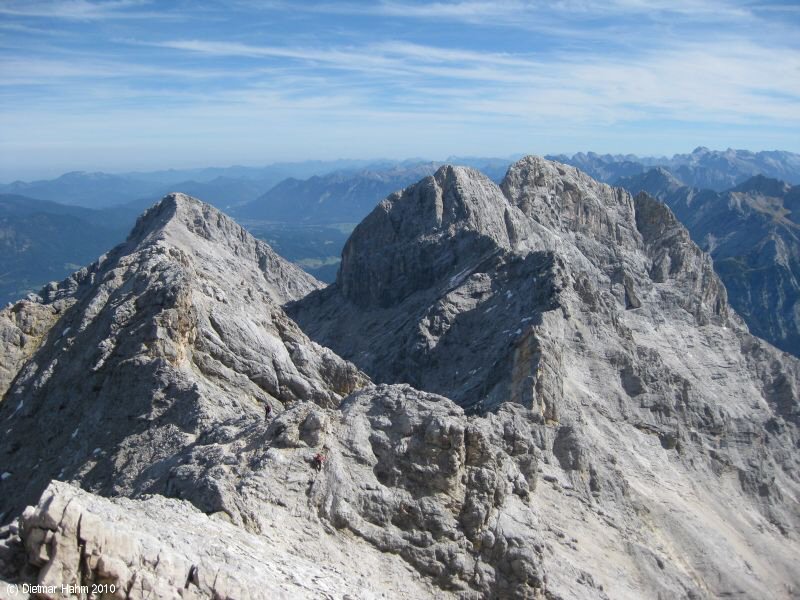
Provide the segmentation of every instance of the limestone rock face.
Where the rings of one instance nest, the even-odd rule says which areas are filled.
[[[731,319],[725,288],[715,273],[710,257],[691,241],[689,234],[665,205],[642,192],[635,197],[636,225],[642,236],[650,263],[649,276],[654,283],[670,282],[675,289],[674,301],[692,314],[700,325],[712,319],[728,323]]]
[[[4,350],[0,354],[0,400],[2,398],[21,367],[33,354],[41,344],[67,303],[59,303],[59,305],[44,305],[39,302],[27,300],[23,300],[0,311],[0,342]]]
[[[634,208],[632,198],[624,190],[600,183],[574,168],[535,157],[529,156],[512,165],[500,187],[509,201],[520,208],[529,218],[545,227],[563,240],[570,240],[582,252],[600,266],[607,268],[607,262],[615,265],[626,258],[631,259],[635,256],[626,256],[625,250],[631,251],[642,247],[634,225]]]
[[[50,333],[16,375],[0,407],[0,422],[5,430],[0,445],[7,475],[0,483],[0,512],[9,514],[36,500],[50,479],[74,479],[106,495],[164,492],[175,478],[184,453],[227,428],[262,420],[268,407],[276,412],[292,401],[307,400],[335,407],[342,397],[368,381],[357,369],[309,340],[283,312],[279,305],[320,287],[314,279],[282,259],[217,210],[178,193],[168,197],[142,216],[127,242],[75,277],[43,291],[42,304],[21,310],[58,317],[41,320]],[[212,507],[220,501],[214,489],[193,488],[198,504]],[[13,345],[4,362],[18,368],[28,346]]]
[[[784,597],[799,584],[790,564],[798,549],[800,457],[797,453],[800,373],[798,362],[752,336],[727,304],[725,288],[713,271],[711,260],[693,242],[671,212],[658,201],[598,183],[570,167],[529,156],[511,167],[497,194],[476,181],[453,187],[452,194],[478,194],[492,203],[462,197],[452,205],[482,207],[481,223],[500,222],[504,215],[513,215],[515,241],[500,234],[489,257],[437,267],[437,282],[387,302],[355,304],[345,291],[344,280],[358,281],[382,250],[376,239],[360,236],[334,285],[290,305],[289,313],[311,337],[356,363],[378,382],[409,384],[450,398],[469,411],[484,414],[510,402],[525,406],[539,453],[540,482],[528,510],[544,523],[574,523],[564,527],[580,541],[554,552],[553,545],[538,560],[547,575],[547,591],[565,590],[568,597],[583,597],[548,561],[557,554],[561,564],[579,565],[613,597],[713,597],[731,593],[760,598],[765,589]],[[463,214],[438,243],[447,248],[477,219]],[[400,208],[385,202],[369,219],[408,221]],[[404,256],[403,235],[410,248],[419,245],[417,235],[394,229],[393,256]],[[603,553],[635,575],[617,578],[596,558]],[[428,272],[424,261],[407,261],[403,272],[404,282]],[[436,214],[436,195],[416,212]],[[602,523],[593,524],[591,514],[601,514]],[[472,256],[467,248],[452,255]]]
[[[62,592],[62,586],[98,586],[106,593],[101,597],[122,599],[235,598],[239,599],[347,597],[378,598],[383,593],[399,598],[425,598],[426,588],[399,558],[373,553],[353,561],[345,544],[333,544],[319,537],[328,537],[315,523],[303,522],[287,514],[261,535],[253,535],[218,518],[206,516],[186,502],[154,496],[139,500],[123,498],[103,499],[61,482],[52,482],[36,507],[30,507],[20,518],[21,553],[30,566],[20,582],[52,589],[54,593],[44,592],[36,597],[61,600],[78,596]],[[376,592],[364,587],[363,579],[376,573],[381,571],[382,592]],[[280,541],[288,535],[294,537],[291,548]],[[320,553],[325,551],[328,561],[319,561]]]
[[[445,274],[461,268],[469,268],[471,264],[512,245],[516,237],[514,211],[490,179],[472,169],[446,166],[438,170],[436,174],[405,190],[391,195],[377,206],[355,230],[343,249],[339,280],[343,295],[356,305],[385,307],[393,305],[413,293],[439,283]],[[373,253],[376,248],[382,248],[380,253]]]
[[[642,190],[664,202],[688,229],[693,239],[713,257],[715,268],[724,282],[732,305],[747,323],[752,332],[796,356],[800,355],[800,233],[800,186],[791,186],[778,180],[756,176],[725,192],[697,189],[683,185],[661,169],[654,169],[639,176],[621,179],[619,183],[634,192]]]
[[[39,331],[28,342],[17,336],[3,363],[14,378],[0,406],[0,509],[11,524],[0,532],[0,577],[46,582],[56,577],[109,581],[170,597],[325,596],[443,598],[792,598],[800,587],[796,563],[800,550],[800,363],[751,335],[728,303],[708,257],[695,246],[669,210],[651,199],[596,183],[570,167],[530,157],[513,166],[499,188],[472,170],[447,168],[383,202],[352,235],[336,284],[323,289],[217,211],[187,197],[171,196],[143,216],[127,243],[67,281],[47,288],[27,311],[61,311],[36,329],[20,317],[6,317],[19,330]],[[85,490],[55,483],[51,479],[72,480]]]

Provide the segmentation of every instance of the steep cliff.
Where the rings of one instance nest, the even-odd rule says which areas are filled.
[[[663,170],[655,169],[643,175],[621,180],[620,184],[635,193],[642,190],[664,202],[688,229],[695,242],[712,256],[715,268],[727,288],[731,304],[747,323],[750,331],[784,350],[800,356],[800,211],[800,187],[761,176],[754,177],[731,189],[721,193],[684,186]]]
[[[800,550],[799,362],[751,335],[730,306],[710,261],[663,203],[599,183],[571,167],[529,156],[513,166],[500,187],[471,169],[448,167],[382,202],[348,240],[336,284],[324,289],[214,209],[184,196],[172,196],[144,215],[124,246],[24,306],[38,325],[13,314],[5,318],[28,338],[14,337],[3,363],[12,380],[0,406],[2,474],[0,496],[8,527],[0,531],[0,577],[21,581],[118,584],[129,597],[289,597],[630,598],[793,597],[800,585],[795,563]]]

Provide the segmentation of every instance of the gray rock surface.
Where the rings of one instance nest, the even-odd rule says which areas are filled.
[[[23,513],[19,532],[0,537],[0,576],[44,581],[54,573],[150,583],[169,595],[183,579],[183,595],[256,597],[267,588],[297,595],[490,598],[792,598],[800,588],[796,559],[800,552],[799,362],[747,333],[704,254],[662,204],[594,181],[573,168],[529,156],[513,166],[500,188],[470,168],[447,168],[381,203],[350,238],[336,284],[324,289],[214,209],[182,196],[169,197],[142,218],[126,244],[59,286],[42,292],[42,310],[61,300],[66,308],[21,358],[19,343],[4,364],[19,369],[0,406],[1,502],[6,522]],[[207,574],[242,557],[242,571],[225,569],[229,582]],[[81,550],[75,517],[92,525]],[[60,484],[46,488],[51,479],[74,480],[85,492]],[[97,571],[103,558],[126,569]],[[52,506],[73,506],[52,519]]]
[[[62,301],[53,304],[45,305],[36,300],[22,300],[0,311],[0,340],[3,350],[0,354],[0,398],[1,400],[22,366],[35,352],[44,340],[44,338],[65,308],[69,306],[69,301]]]
[[[310,341],[284,313],[279,305],[320,286],[312,277],[285,261],[217,210],[185,196],[172,194],[142,216],[127,242],[72,278],[43,291],[42,305],[24,310],[47,315],[63,308],[57,320],[41,319],[36,333],[47,338],[16,376],[0,405],[0,455],[7,475],[0,483],[0,513],[10,514],[35,501],[51,479],[77,479],[88,489],[115,495],[170,491],[177,486],[207,510],[222,510],[223,496],[214,481],[201,488],[179,477],[184,454],[264,418],[267,407],[276,412],[292,401],[311,400],[330,407],[368,380],[351,365]],[[11,372],[36,343],[21,346],[13,339],[3,361]]]
[[[324,533],[319,520],[299,519],[287,512],[273,516],[270,528],[255,536],[218,518],[206,516],[187,502],[153,496],[138,501],[125,498],[103,499],[62,482],[53,482],[44,492],[38,506],[29,508],[20,519],[18,551],[29,565],[16,585],[37,585],[46,591],[35,597],[59,600],[78,596],[62,592],[62,586],[100,586],[107,592],[93,597],[129,599],[228,598],[246,599],[277,598],[378,598],[385,595],[407,599],[427,597],[429,593],[421,578],[398,558],[373,551],[360,552],[357,562],[351,556],[359,551],[358,544]],[[380,583],[380,591],[364,584],[366,579]],[[327,561],[318,560],[324,551]]]
[[[793,187],[780,181],[759,176],[751,178],[737,187],[721,193],[684,186],[662,169],[655,169],[640,176],[621,180],[620,184],[633,192],[644,191],[665,203],[688,229],[695,242],[712,255],[716,269],[728,290],[731,304],[747,323],[752,332],[796,356],[800,355],[800,219],[800,186]]]
[[[799,363],[752,336],[727,303],[725,288],[713,272],[712,264],[663,203],[597,182],[570,167],[529,156],[513,166],[499,189],[469,170],[445,170],[381,204],[350,239],[337,283],[292,305],[289,312],[311,337],[356,363],[379,382],[404,382],[448,397],[478,414],[510,402],[529,408],[546,483],[533,494],[532,509],[544,523],[564,523],[594,550],[584,553],[581,543],[567,561],[581,566],[614,597],[764,596],[790,597],[799,584],[791,565],[798,551],[798,385]],[[373,290],[401,282],[392,293],[367,299],[349,283],[376,279]],[[416,249],[434,235],[446,261],[433,263]],[[547,552],[540,562],[548,576],[548,590],[565,589],[557,568],[548,571]],[[627,575],[615,577],[597,558],[606,551]],[[400,274],[388,273],[382,249],[390,247]],[[595,509],[604,515],[596,529],[585,521]],[[436,215],[453,214],[451,221],[440,226]],[[595,540],[616,540],[601,552]]]

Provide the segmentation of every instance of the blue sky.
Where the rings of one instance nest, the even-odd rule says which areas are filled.
[[[800,150],[800,5],[796,2],[740,2],[716,0],[490,1],[416,2],[412,0],[365,2],[297,2],[245,0],[222,2],[119,0],[0,0],[0,180],[54,175],[68,170],[121,170],[239,164],[258,165],[276,161],[338,158],[443,158],[449,155],[505,156],[518,153],[554,153],[587,150],[661,155],[689,151],[695,147]]]

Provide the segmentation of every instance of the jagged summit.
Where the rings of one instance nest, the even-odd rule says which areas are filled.
[[[214,207],[182,193],[171,193],[146,211],[137,221],[128,239],[128,245],[138,246],[162,242],[191,253],[203,260],[212,260],[222,246],[233,255],[227,267],[234,273],[241,268],[241,263],[257,266],[273,300],[279,304],[298,299],[315,289],[319,289],[324,285],[308,273],[277,255],[267,244],[255,238],[232,219]]]
[[[732,192],[748,193],[752,192],[762,194],[766,196],[782,198],[791,190],[792,186],[785,182],[759,174],[743,182],[731,189]]]
[[[642,245],[636,233],[632,198],[626,191],[596,181],[574,167],[530,155],[512,165],[500,186],[505,196],[531,220],[543,226],[551,235],[546,244],[549,248],[568,238],[572,244],[562,245],[562,251],[570,253],[573,245],[585,257],[606,269],[618,267],[627,257],[619,251],[620,247],[634,252]]]
[[[310,341],[284,313],[280,305],[321,286],[317,281],[286,261],[215,208],[182,194],[171,194],[140,217],[127,242],[63,283],[44,289],[42,303],[24,302],[2,312],[2,323],[14,351],[3,355],[7,370],[17,373],[0,404],[0,423],[15,423],[0,441],[0,456],[14,457],[14,467],[0,483],[0,513],[8,513],[34,500],[51,479],[74,479],[89,489],[108,494],[163,493],[168,489],[210,509],[222,500],[199,482],[203,473],[189,474],[193,442],[222,435],[226,427],[262,420],[267,406],[276,411],[291,401],[310,400],[329,407],[367,380],[353,366]],[[26,442],[45,430],[51,432],[34,446]]]
[[[337,283],[290,306],[290,313],[313,337],[359,365],[377,381],[403,382],[450,397],[469,409],[484,410],[509,400],[539,407],[547,414],[557,402],[542,397],[559,393],[560,385],[548,383],[543,364],[549,337],[532,334],[547,318],[568,310],[574,288],[597,310],[611,315],[619,307],[656,315],[666,306],[682,308],[697,323],[719,322],[741,327],[738,321],[730,319],[723,287],[713,272],[710,260],[693,243],[668,209],[661,211],[640,198],[639,207],[626,191],[596,182],[573,167],[531,156],[514,163],[500,187],[470,169],[444,167],[433,176],[385,199],[354,232],[345,248]],[[487,318],[493,326],[485,328],[479,324]]]
[[[530,156],[513,165],[500,188],[471,170],[448,167],[387,199],[353,232],[337,283],[301,296],[314,282],[292,283],[294,269],[214,209],[181,196],[170,196],[143,217],[129,241],[72,279],[0,316],[17,335],[6,360],[15,376],[0,406],[2,473],[0,509],[14,516],[54,479],[72,479],[87,490],[79,493],[55,483],[21,519],[29,563],[42,582],[104,580],[161,597],[318,596],[335,593],[313,572],[314,565],[337,566],[337,594],[358,586],[347,576],[381,572],[380,591],[398,597],[499,598],[788,597],[800,584],[795,562],[800,549],[799,363],[749,334],[729,307],[709,261],[666,207],[645,195],[635,197],[561,164]],[[180,525],[207,532],[208,545],[187,544]],[[157,520],[172,512],[176,518],[159,538]],[[114,523],[125,523],[120,543],[109,544]],[[134,498],[102,500],[89,493]],[[172,499],[141,499],[152,492]]]
[[[354,303],[363,306],[389,306],[397,303],[412,293],[440,281],[447,273],[464,268],[494,252],[510,248],[519,236],[520,215],[487,177],[471,168],[443,166],[433,175],[385,199],[357,226],[344,248],[337,283],[345,296]]]

